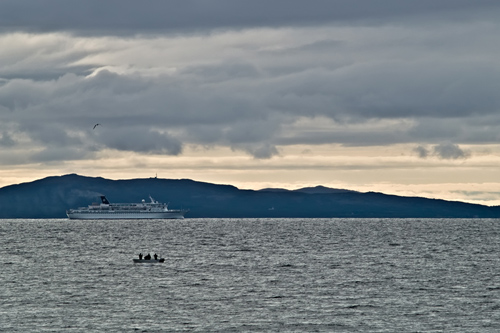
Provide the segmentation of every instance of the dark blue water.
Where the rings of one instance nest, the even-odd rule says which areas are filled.
[[[0,331],[5,332],[157,332],[188,331],[213,332],[254,331],[337,332],[500,332],[500,220],[380,219],[184,219],[186,220],[120,221],[0,220]],[[131,261],[139,253],[160,253],[167,261],[163,264],[135,264]]]

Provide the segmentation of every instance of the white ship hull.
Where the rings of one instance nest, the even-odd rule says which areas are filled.
[[[92,212],[67,212],[68,219],[85,219],[89,220],[102,219],[183,219],[184,217],[183,212],[140,212],[136,213],[130,212],[98,212],[100,213]]]
[[[94,204],[76,209],[67,210],[66,213],[69,219],[95,220],[104,219],[108,220],[111,219],[183,219],[188,210],[172,210],[168,209],[168,204],[163,204],[156,201],[150,197],[151,203],[146,203],[143,199],[142,203],[130,204],[113,204],[108,201],[105,196],[101,196],[102,204]]]

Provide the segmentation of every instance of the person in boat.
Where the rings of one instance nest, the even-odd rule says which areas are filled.
[[[153,259],[158,260],[158,256],[155,252],[154,257],[155,258]]]
[[[151,260],[151,256],[149,253],[143,258],[146,260]]]
[[[142,260],[143,256],[142,253],[139,253],[139,260]]]

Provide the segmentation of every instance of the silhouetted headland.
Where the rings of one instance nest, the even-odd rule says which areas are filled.
[[[175,209],[190,209],[187,218],[331,218],[340,217],[377,218],[500,218],[500,206],[491,207],[482,205],[417,197],[404,197],[371,192],[365,193],[340,189],[334,189],[321,186],[296,190],[275,189],[251,190],[242,190],[230,185],[221,185],[184,179],[175,180],[154,178],[122,180],[113,180],[69,174],[69,175],[49,177],[31,182],[7,186],[0,189],[0,218],[65,218],[67,209],[85,206],[99,201],[99,195],[105,195],[112,202],[139,202],[150,195],[162,201],[170,203],[169,207]]]

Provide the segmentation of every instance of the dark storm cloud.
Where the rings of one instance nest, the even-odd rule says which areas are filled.
[[[258,159],[267,159],[279,154],[279,152],[275,146],[268,144],[262,144],[264,145],[256,146],[247,146],[240,148],[246,151],[253,156]]]
[[[433,147],[433,150],[435,154],[439,157],[443,159],[461,159],[469,157],[469,153],[461,149],[458,145],[450,143],[443,143]]]
[[[125,151],[131,151],[143,153],[151,153],[172,155],[176,155],[180,154],[182,150],[182,146],[181,142],[167,133],[160,133],[149,130],[146,128],[131,128],[123,127],[118,129],[114,128],[108,128],[104,126],[100,128],[99,141],[104,146],[118,150]]]
[[[429,152],[427,148],[423,146],[418,146],[414,148],[414,150],[418,155],[421,158],[427,158],[429,156]]]
[[[81,139],[69,136],[65,130],[63,125],[59,123],[50,123],[36,124],[32,123],[28,124],[26,123],[27,126],[21,126],[20,128],[26,131],[26,133],[30,133],[30,137],[35,141],[52,147],[57,147],[78,146],[82,144]]]
[[[230,62],[232,63],[204,65],[191,67],[182,70],[181,74],[189,76],[192,75],[209,82],[218,82],[246,78],[258,78],[259,74],[258,69],[254,66],[248,63],[240,62]]]
[[[286,99],[283,99],[284,105],[276,104],[277,108],[285,107],[292,111],[288,104],[294,100],[295,109],[301,110],[308,104],[311,108],[311,112],[330,116],[334,118],[342,115],[350,117],[375,118],[387,118],[415,116],[423,117],[427,116],[450,117],[484,114],[489,114],[500,107],[500,100],[495,97],[495,87],[500,86],[500,72],[486,64],[454,63],[452,59],[447,61],[435,60],[431,62],[413,62],[409,63],[381,62],[356,64],[334,70],[314,69],[287,76],[279,86]],[[314,105],[322,99],[337,108],[327,109],[322,105],[316,112]]]
[[[450,160],[463,159],[470,157],[470,152],[466,151],[459,147],[459,145],[447,142],[448,143],[441,143],[433,146],[430,149],[424,146],[420,145],[414,148],[414,150],[420,158],[426,158],[432,155],[437,157],[441,159],[446,159]]]
[[[340,0],[277,0],[273,1],[257,0],[250,1],[218,0],[207,1],[201,0],[168,1],[160,0],[139,1],[133,0],[89,0],[85,1],[75,0],[5,0],[0,3],[0,26],[4,29],[36,31],[70,31],[86,34],[125,34],[141,32],[194,31],[224,28],[245,28],[259,26],[267,26],[271,27],[319,24],[348,21],[353,22],[364,21],[379,23],[393,19],[406,18],[422,15],[446,17],[459,20],[479,12],[487,12],[493,20],[498,9],[498,1],[488,0],[442,0],[438,1],[432,0],[406,1],[396,0],[362,1]]]
[[[88,158],[90,156],[86,150],[81,149],[77,149],[67,146],[69,147],[49,147],[44,149],[40,151],[33,152],[29,157],[31,162],[44,163],[48,163],[48,164],[56,162],[72,160],[82,160]]]
[[[179,89],[177,81],[167,76],[156,78],[145,78],[134,75],[120,75],[106,71],[102,71],[91,77],[81,77],[71,74],[66,75],[56,80],[45,82],[16,79],[0,87],[0,108],[5,111],[0,113],[0,117],[5,123],[10,122],[14,124],[18,132],[39,144],[49,147],[80,147],[90,151],[108,148],[125,151],[177,155],[181,153],[183,144],[179,138],[189,143],[230,145],[263,157],[275,154],[275,147],[261,146],[261,142],[271,138],[278,123],[269,121],[268,116],[251,103],[246,105],[245,96],[239,98],[232,96],[225,89],[204,92],[207,88],[194,85],[188,90]],[[36,155],[36,160],[44,160],[51,157],[59,158],[63,155],[49,149]],[[11,142],[8,136],[5,136],[5,143]],[[93,129],[96,122],[102,125]],[[208,128],[205,132],[196,128]]]

